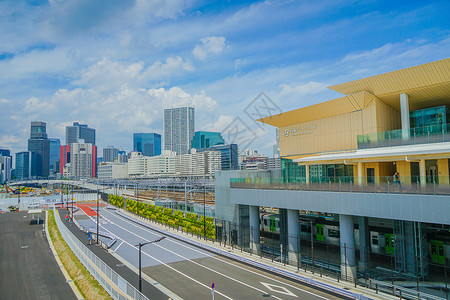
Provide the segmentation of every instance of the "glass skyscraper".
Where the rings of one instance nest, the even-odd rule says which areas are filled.
[[[42,165],[41,155],[35,152],[27,151],[16,153],[15,170],[15,175],[17,179],[21,180],[41,176],[40,172]]]
[[[194,135],[191,144],[191,148],[199,149],[204,148],[208,148],[217,145],[221,145],[225,144],[225,141],[222,136],[220,132],[196,131]]]
[[[145,156],[156,156],[161,154],[161,135],[156,133],[133,133],[133,151],[141,152]]]
[[[37,174],[33,174],[33,176],[44,177],[49,177],[50,153],[50,142],[47,137],[46,128],[46,122],[31,122],[31,126],[30,139],[28,139],[28,151],[35,152],[40,156],[40,160],[41,164],[37,170]]]
[[[50,155],[49,166],[51,171],[55,173],[57,172],[59,167],[60,153],[60,145],[61,147],[60,139],[51,138],[49,139],[50,143]]]
[[[173,108],[164,110],[164,149],[174,151],[179,155],[183,154],[187,154],[191,147],[191,142],[194,135],[194,107],[182,107],[180,108]]]

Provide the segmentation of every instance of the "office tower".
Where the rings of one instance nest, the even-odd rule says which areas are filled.
[[[90,128],[86,125],[81,124],[77,122],[73,122],[73,126],[67,126],[66,129],[66,145],[70,145],[73,143],[78,143],[82,142],[83,139],[85,143],[90,143],[94,145],[95,145],[95,129],[91,128]]]
[[[133,133],[133,151],[141,152],[145,156],[155,156],[161,154],[161,135],[156,133]]]
[[[103,149],[103,162],[114,162],[118,157],[119,150],[113,146],[108,146],[108,147]]]
[[[7,181],[10,181],[11,179],[11,166],[12,160],[10,156],[6,156],[0,155],[0,184],[2,184]]]
[[[207,148],[217,145],[221,145],[225,144],[225,141],[222,136],[220,132],[196,131],[192,139],[191,146],[191,147],[196,149]]]
[[[4,156],[11,157],[10,168],[11,170],[12,168],[12,157],[10,153],[10,150],[6,149],[0,149],[0,156]]]
[[[60,153],[60,145],[61,147],[60,139],[52,138],[49,139],[50,143],[50,155],[49,166],[50,170],[53,174],[57,172],[59,167]]]
[[[190,107],[183,107],[179,108],[165,109],[164,112],[164,149],[174,151],[179,155],[188,153],[188,152],[191,147],[191,142],[194,135],[194,108]]]
[[[97,151],[96,146],[89,143],[72,143],[70,151],[71,155],[71,166],[70,177],[73,179],[80,179],[91,178],[96,177],[97,169]]]
[[[221,153],[221,170],[225,171],[226,170],[238,170],[239,168],[239,158],[238,145],[236,144],[228,144],[226,145],[217,145],[207,148],[202,148],[197,150],[197,152],[210,151],[217,151]]]
[[[28,139],[28,151],[35,152],[40,156],[41,166],[39,167],[35,176],[42,177],[48,177],[49,173],[50,149],[50,142],[47,137],[46,128],[46,122],[31,122],[31,126],[30,139]]]
[[[21,180],[33,178],[39,176],[41,171],[42,165],[41,155],[35,152],[27,151],[16,153],[15,170],[15,175],[17,179]]]
[[[66,166],[66,164],[70,163],[70,145],[62,145],[64,146],[60,146],[60,149],[59,172],[62,176],[64,173],[64,166]]]

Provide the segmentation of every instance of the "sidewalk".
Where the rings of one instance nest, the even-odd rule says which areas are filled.
[[[87,234],[79,230],[75,224],[66,222],[64,217],[66,213],[66,209],[59,209],[59,214],[61,219],[65,225],[72,233],[76,237],[85,244],[88,245],[89,249],[100,259],[126,280],[132,285],[136,288],[138,288],[138,274],[123,262],[116,258],[116,256],[106,251],[102,248],[93,244],[89,246],[88,238]],[[143,280],[148,276],[143,276],[142,285],[142,291],[144,295],[151,299],[163,300],[167,300],[169,296],[162,292],[154,286],[159,284],[154,282],[153,284],[149,283],[149,280]]]
[[[297,270],[295,266],[284,265],[278,262],[272,262],[271,260],[252,254],[243,252],[239,249],[228,246],[220,245],[219,243],[205,240],[194,235],[188,234],[136,215],[122,209],[112,206],[122,215],[134,219],[134,221],[142,224],[161,233],[186,242],[190,244],[211,252],[226,256],[232,259],[240,261],[252,265],[261,269],[276,273],[282,276],[306,283],[317,287],[317,288],[335,292],[338,294],[358,299],[398,299],[398,297],[382,293],[378,294],[373,290],[359,286],[355,287],[351,282],[341,281],[338,282],[335,278],[331,278],[324,275],[321,277],[319,273],[313,274],[303,269]]]

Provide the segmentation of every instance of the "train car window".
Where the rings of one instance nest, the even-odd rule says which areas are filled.
[[[431,245],[431,249],[432,255],[435,255],[436,253],[436,245]]]
[[[443,250],[443,246],[441,244],[438,249],[439,249],[439,256],[443,256],[444,254]]]
[[[340,237],[340,233],[339,230],[329,229],[328,230],[328,235],[329,237],[338,238]]]
[[[267,221],[268,220],[264,219],[264,225],[268,226],[267,225]]]
[[[372,240],[372,244],[374,245],[378,245],[378,238],[377,237],[373,237]]]
[[[311,231],[311,227],[307,225],[301,225],[301,231],[304,232],[309,232]]]

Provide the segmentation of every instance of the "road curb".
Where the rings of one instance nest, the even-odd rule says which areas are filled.
[[[52,241],[50,237],[47,224],[48,224],[48,211],[46,211],[45,214],[45,221],[44,226],[48,242],[51,250],[58,264],[58,265],[66,280],[66,281],[74,293],[77,299],[80,300],[84,300],[84,299],[81,293],[78,289],[73,280],[68,273],[61,261],[55,249]]]

